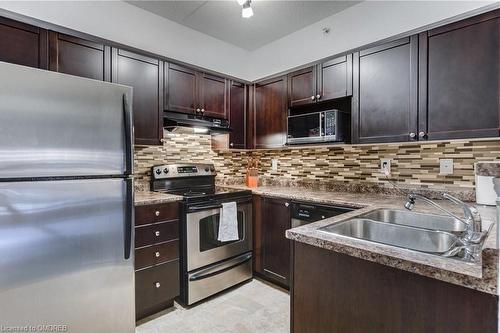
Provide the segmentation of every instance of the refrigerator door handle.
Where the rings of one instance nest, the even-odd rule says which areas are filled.
[[[134,216],[134,199],[133,182],[132,178],[125,179],[126,185],[126,202],[124,224],[124,259],[126,260],[130,259],[132,248],[131,250],[132,244],[132,232],[134,224],[133,218]]]
[[[125,94],[123,94],[123,111],[124,115],[125,137],[125,174],[129,175],[133,174],[133,155],[132,146],[134,138],[134,131],[132,123],[132,118],[131,105],[128,96]]]

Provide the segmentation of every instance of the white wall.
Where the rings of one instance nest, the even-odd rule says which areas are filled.
[[[352,49],[422,27],[494,3],[493,1],[366,1],[338,13],[264,46],[252,52],[251,56],[252,72],[247,73],[247,79],[254,80]],[[323,27],[331,27],[329,35],[324,35],[322,31]]]
[[[249,52],[245,50],[202,33],[196,31],[121,1],[0,1],[1,8],[69,28],[175,59],[238,77],[244,78],[248,74],[242,70],[244,62],[249,56]]]
[[[120,1],[0,1],[1,8],[77,30],[206,68],[249,80],[258,79],[380,40],[403,33],[498,2],[492,1],[365,1],[264,46],[252,52],[247,51]],[[322,27],[331,27],[331,33],[325,36],[322,32]]]

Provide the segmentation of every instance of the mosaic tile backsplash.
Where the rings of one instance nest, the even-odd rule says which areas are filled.
[[[442,142],[371,144],[373,145],[350,145],[303,148],[289,148],[278,150],[228,151],[212,151],[210,136],[202,135],[173,134],[166,131],[164,146],[136,146],[135,163],[136,183],[140,186],[148,187],[150,167],[156,164],[184,162],[193,163],[214,163],[218,171],[218,183],[242,183],[244,179],[248,158],[257,158],[260,162],[260,182],[267,185],[277,184],[282,185],[312,186],[328,189],[334,189],[342,186],[350,190],[368,190],[393,189],[380,171],[380,158],[391,159],[391,180],[406,188],[437,191],[448,191],[462,193],[464,198],[474,199],[474,162],[500,160],[500,139],[476,140],[457,140]],[[445,158],[454,159],[454,172],[450,175],[439,175],[439,160]],[[272,159],[278,159],[278,171],[272,171],[271,167]]]

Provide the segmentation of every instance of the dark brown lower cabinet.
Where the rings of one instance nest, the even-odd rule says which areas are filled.
[[[498,318],[498,296],[480,292],[397,269],[294,241],[294,266],[291,309],[292,320],[291,324],[293,333],[423,333],[471,333],[475,332],[488,333],[496,333]]]
[[[136,296],[136,319],[140,319],[160,311],[173,305],[173,299],[178,296],[180,291],[179,272],[179,261],[175,260],[147,269],[136,271],[136,286],[135,290]]]
[[[290,242],[285,235],[286,230],[291,228],[289,201],[283,199],[254,196],[254,266],[255,272],[260,276],[272,282],[288,288],[290,283]]]
[[[178,296],[180,291],[179,238],[178,203],[167,203],[169,204],[149,205],[136,207],[135,218],[136,222],[135,235],[135,283],[136,305],[136,321],[172,306],[174,298]]]

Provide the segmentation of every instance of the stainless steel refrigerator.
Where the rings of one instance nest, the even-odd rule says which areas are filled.
[[[131,111],[132,88],[128,87],[0,62],[0,331],[23,331],[30,332],[61,331],[74,333],[135,332],[133,250],[133,192],[131,175],[133,165]]]

